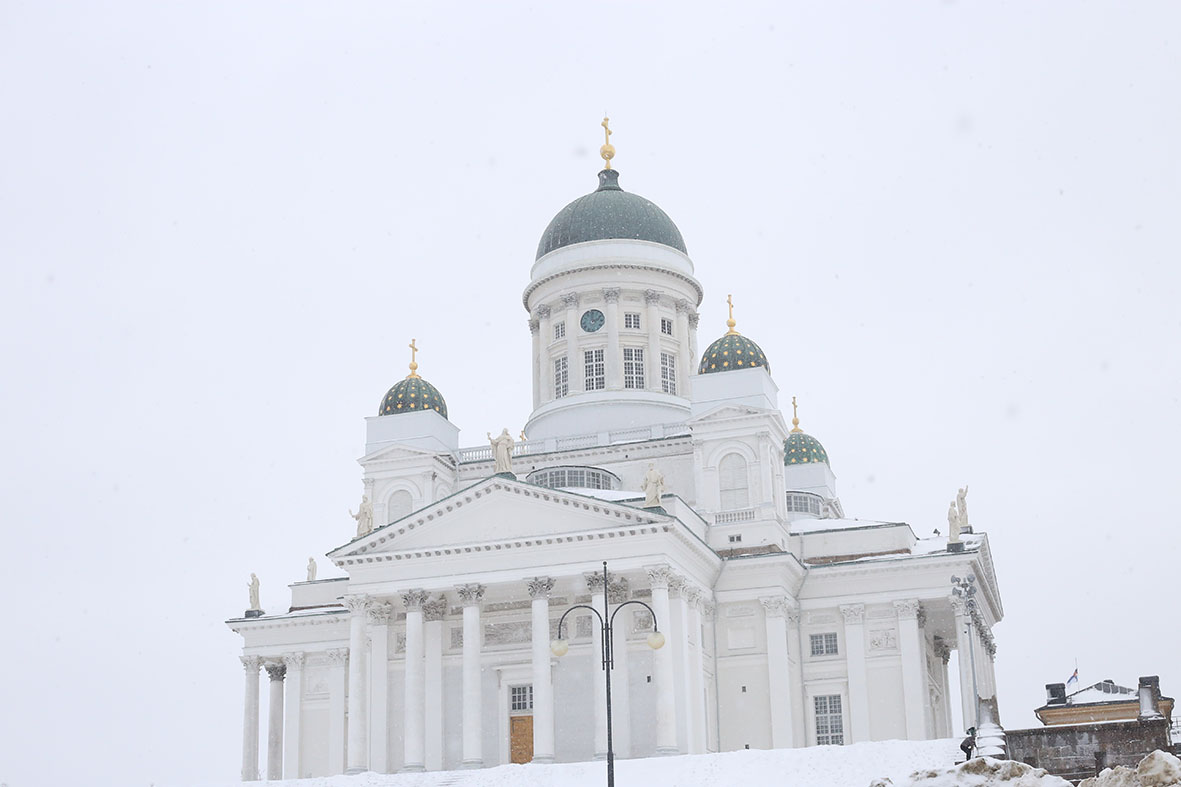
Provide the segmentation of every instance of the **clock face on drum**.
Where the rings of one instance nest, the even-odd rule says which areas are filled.
[[[596,309],[592,309],[585,312],[581,317],[580,324],[583,330],[589,333],[597,332],[605,324],[605,318],[603,313]]]

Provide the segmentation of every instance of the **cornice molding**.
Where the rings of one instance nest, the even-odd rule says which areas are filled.
[[[690,276],[676,272],[661,266],[630,263],[606,263],[604,264],[585,264],[572,269],[557,271],[530,283],[523,292],[522,299],[523,306],[528,309],[530,296],[542,286],[552,281],[571,274],[597,270],[615,271],[624,270],[631,270],[653,272],[672,277],[690,285],[697,294],[697,306],[702,302],[704,293],[700,283]]]

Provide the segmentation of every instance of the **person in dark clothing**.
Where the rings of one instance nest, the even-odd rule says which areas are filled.
[[[976,727],[970,727],[967,732],[967,737],[961,742],[960,747],[965,755],[965,759],[971,759],[972,753],[976,746]]]

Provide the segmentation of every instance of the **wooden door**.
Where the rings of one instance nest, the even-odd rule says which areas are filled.
[[[530,763],[533,756],[533,716],[511,716],[510,721],[510,759],[512,763]]]

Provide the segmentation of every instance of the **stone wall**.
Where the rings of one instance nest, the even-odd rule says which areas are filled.
[[[1075,782],[1094,775],[1102,768],[1123,765],[1134,769],[1142,758],[1155,749],[1172,752],[1168,722],[1163,718],[1075,725],[1064,725],[1022,730],[1006,730],[1006,741],[1010,758],[1044,769],[1050,773]]]

